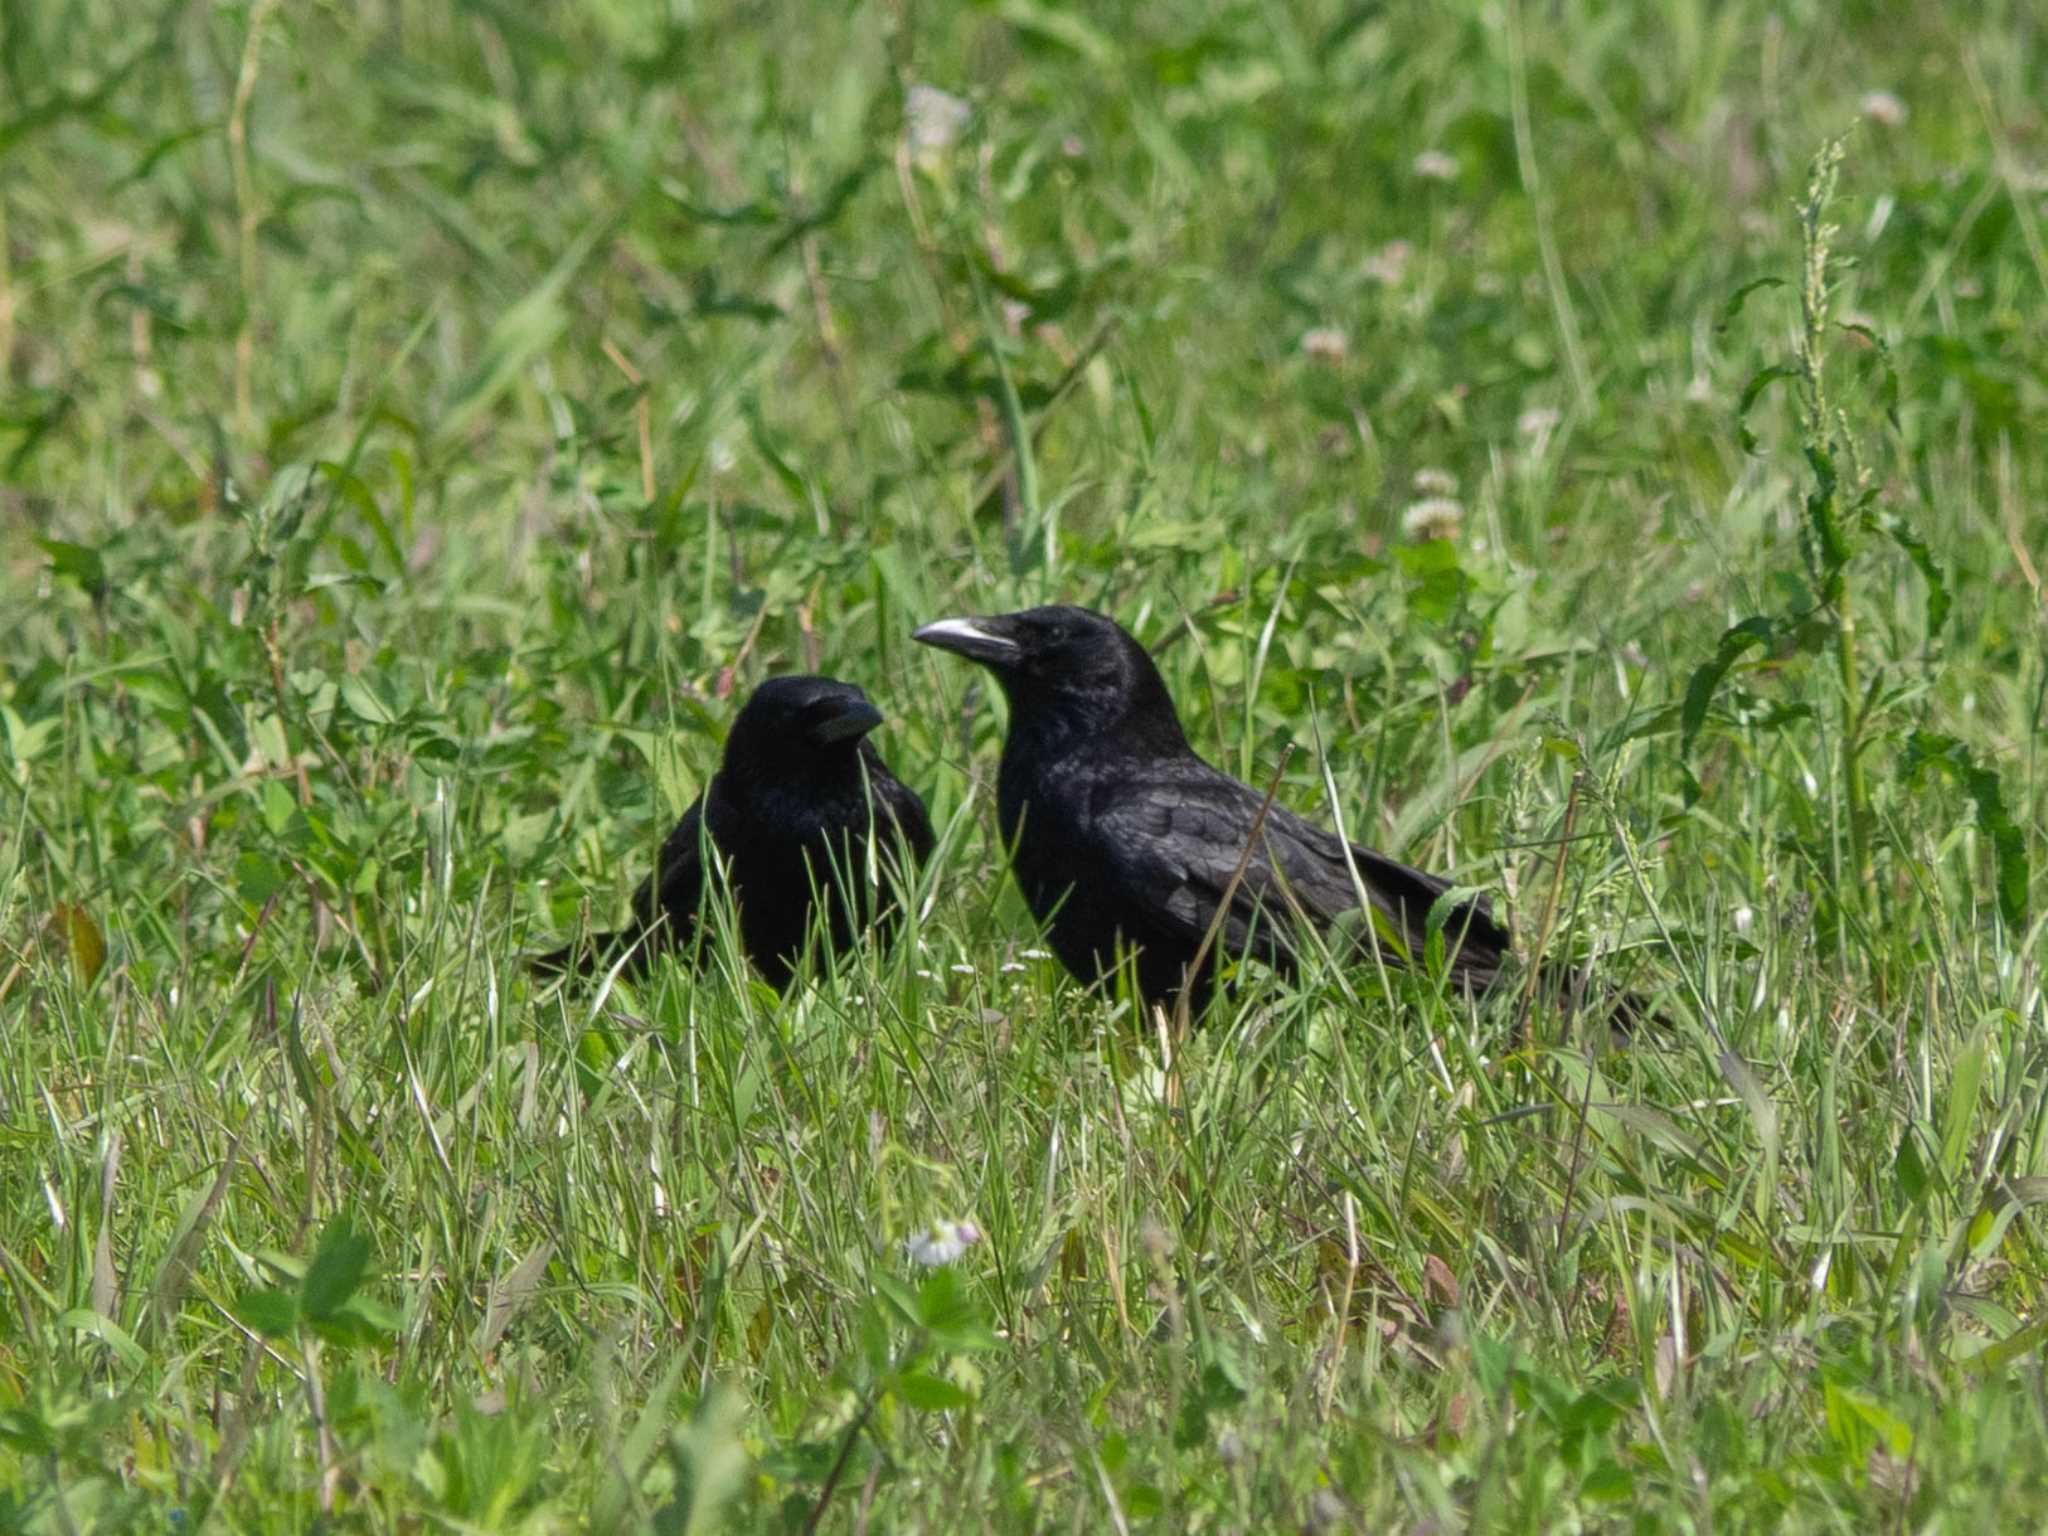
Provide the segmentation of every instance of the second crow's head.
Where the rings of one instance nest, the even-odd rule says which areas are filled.
[[[736,717],[727,739],[725,754],[727,767],[758,768],[785,774],[802,763],[857,755],[867,734],[882,723],[883,717],[859,686],[824,676],[787,674],[760,683]]]

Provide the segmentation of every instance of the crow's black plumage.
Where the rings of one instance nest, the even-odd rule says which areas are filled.
[[[992,671],[1008,696],[1010,717],[998,777],[998,817],[1018,883],[1062,963],[1081,980],[1092,981],[1117,967],[1119,942],[1133,953],[1137,985],[1149,1002],[1171,1002],[1186,983],[1191,1010],[1199,1014],[1213,990],[1210,969],[1187,975],[1227,891],[1230,900],[1210,955],[1252,956],[1288,973],[1295,969],[1305,924],[1324,931],[1367,897],[1381,951],[1396,966],[1412,964],[1424,953],[1429,912],[1451,883],[1344,840],[1274,804],[1258,822],[1266,796],[1209,765],[1192,751],[1158,670],[1142,647],[1112,619],[1080,607],[1056,606],[991,617],[946,619],[920,628],[913,638],[973,659]],[[1511,940],[1481,897],[1452,906],[1442,927],[1448,971],[1475,993],[1492,985],[1510,961]]]
[[[830,947],[842,952],[892,916],[889,886],[903,871],[902,855],[920,864],[934,847],[932,828],[921,797],[894,777],[866,735],[883,721],[861,688],[829,677],[799,675],[769,679],[757,688],[732,723],[719,772],[667,837],[650,874],[632,896],[632,924],[534,959],[537,971],[590,970],[634,946],[629,966],[641,972],[656,949],[689,945],[706,895],[706,842],[724,861],[744,952],[779,990],[789,984],[819,901],[825,903]]]

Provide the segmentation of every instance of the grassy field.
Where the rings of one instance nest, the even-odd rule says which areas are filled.
[[[2037,5],[1677,4],[804,4],[0,0],[0,1401],[0,1528],[33,1531],[915,1531],[1994,1530],[2048,1525],[2048,1009],[2044,1009],[2048,503],[2048,34]],[[1546,1011],[1327,966],[1291,985],[1257,973],[1189,1035],[1057,972],[1004,872],[991,795],[1003,711],[972,668],[907,641],[917,621],[1059,598],[1110,609],[1154,648],[1205,754],[1290,805],[1496,896],[1529,948],[1582,955],[1660,995],[1670,1026],[1619,1051]],[[706,968],[595,991],[536,987],[521,957],[616,915],[754,682],[809,668],[861,682],[891,716],[876,741],[945,833],[902,940],[782,999],[747,976],[725,927]],[[980,1234],[942,1263],[935,1222]]]

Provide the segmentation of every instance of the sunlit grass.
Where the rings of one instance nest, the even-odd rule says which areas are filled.
[[[2028,12],[1557,7],[816,9],[132,6],[0,7],[0,557],[10,618],[0,659],[0,1523],[35,1530],[571,1529],[1999,1529],[2041,1523],[2044,1121],[2041,879],[2045,353],[2039,27]],[[1246,975],[1192,1032],[1061,975],[1004,873],[990,790],[1003,710],[972,671],[910,644],[917,621],[1057,597],[1111,608],[1154,649],[1204,755],[1285,802],[1511,907],[1519,935],[1656,994],[1666,1025],[1624,1049],[1573,1020],[1363,967]],[[781,997],[749,975],[722,912],[699,964],[596,987],[536,985],[524,958],[618,915],[752,685],[798,668],[857,680],[890,716],[876,741],[943,830],[900,937]],[[1799,198],[1816,148],[1853,124],[1833,205],[1832,329],[1802,334]],[[1810,510],[1818,440],[1842,463],[1853,667]],[[1829,412],[1751,381],[1825,345]],[[933,1265],[936,1223],[980,1234]]]

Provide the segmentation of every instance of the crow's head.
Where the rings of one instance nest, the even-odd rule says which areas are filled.
[[[1047,606],[1003,615],[939,620],[914,631],[913,639],[978,661],[996,675],[1011,703],[1013,724],[1035,731],[1115,732],[1166,748],[1184,744],[1176,713],[1154,663],[1137,641],[1106,615],[1075,606]]]
[[[884,720],[860,687],[825,676],[792,675],[772,678],[758,686],[734,721],[726,743],[727,765],[767,767],[784,774],[806,762],[856,753],[863,738]]]

